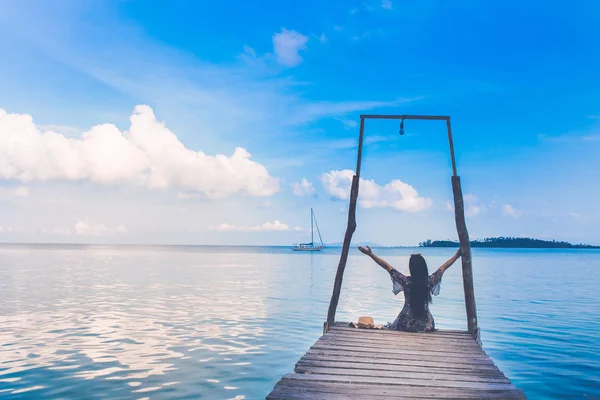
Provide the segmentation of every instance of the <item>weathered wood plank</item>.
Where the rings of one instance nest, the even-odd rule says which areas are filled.
[[[397,335],[388,336],[386,335],[373,335],[357,332],[345,332],[341,333],[331,331],[322,337],[327,340],[331,338],[342,339],[366,340],[368,341],[394,344],[392,343],[404,344],[408,343],[425,344],[438,344],[443,343],[454,344],[463,346],[480,347],[473,339],[467,338],[461,339],[442,337],[421,337],[410,335],[405,336]]]
[[[422,371],[390,369],[386,370],[354,369],[346,368],[328,368],[313,366],[298,366],[294,369],[296,373],[330,375],[362,376],[367,377],[380,377],[396,379],[403,383],[408,384],[410,379],[416,379],[425,382],[433,380],[437,383],[450,381],[453,382],[469,382],[492,383],[499,383],[510,384],[510,381],[505,377],[489,377],[491,376],[480,377],[469,375],[453,375],[444,370],[440,369],[433,371]]]
[[[311,387],[301,388],[296,385],[292,386],[277,385],[275,389],[269,394],[268,399],[305,400],[353,400],[369,398],[382,399],[442,399],[446,400],[451,399],[481,399],[481,393],[470,394],[461,392],[451,397],[446,393],[416,393],[413,391],[405,393],[397,388],[391,388],[385,393],[370,391],[364,394],[364,390],[358,389],[358,393],[354,392],[349,393],[348,389],[334,388]],[[521,399],[517,396],[506,396],[504,392],[499,394],[491,394],[484,397],[488,399],[494,398],[509,399]],[[345,390],[341,393],[333,392],[337,390]]]
[[[343,334],[368,335],[374,339],[377,338],[386,338],[399,341],[414,339],[431,340],[451,340],[467,342],[477,342],[469,335],[452,334],[450,335],[436,333],[409,333],[405,332],[401,333],[394,331],[371,329],[371,330],[355,328],[331,328],[327,333],[338,334]]]
[[[448,364],[443,366],[427,366],[399,364],[383,364],[364,362],[356,362],[310,359],[302,358],[296,365],[296,373],[299,369],[304,370],[310,368],[332,368],[351,369],[377,371],[403,371],[412,372],[441,373],[452,376],[457,375],[463,375],[462,379],[476,378],[483,377],[481,378],[489,377],[502,379],[506,378],[502,372],[496,368],[480,368],[474,367],[470,368],[466,366],[459,367]]]
[[[419,343],[409,342],[405,343],[397,342],[392,342],[392,343],[351,338],[335,337],[323,337],[314,344],[331,345],[336,346],[334,345],[356,346],[372,348],[399,349],[413,349],[427,351],[442,351],[446,353],[458,353],[463,354],[467,353],[474,354],[485,354],[483,350],[474,343],[471,345],[459,345],[451,343],[438,342],[426,343]]]
[[[341,355],[337,353],[324,352],[326,353],[308,353],[301,358],[300,361],[334,361],[351,363],[364,364],[397,365],[401,365],[440,368],[449,368],[470,370],[474,369],[484,371],[500,371],[493,363],[480,364],[472,363],[452,363],[436,360],[412,360],[388,358],[386,359],[370,357],[362,357],[350,354]]]
[[[393,386],[355,384],[349,385],[312,382],[306,383],[295,382],[291,383],[282,380],[276,385],[274,392],[282,393],[277,397],[269,395],[268,399],[365,399],[373,398],[378,399],[508,399],[524,399],[525,397],[522,392],[518,390],[509,392],[505,391],[489,391],[485,392],[460,389],[447,389],[442,391],[436,388],[415,388],[408,386],[403,387]]]
[[[444,353],[441,355],[447,355],[452,354],[463,355],[467,354],[487,357],[486,353],[480,347],[460,346],[456,345],[439,343],[437,344],[410,344],[394,343],[390,344],[365,341],[339,338],[335,338],[333,339],[323,339],[318,341],[313,345],[318,346],[327,346],[334,347],[341,346],[366,348],[375,350],[380,349],[388,350],[411,351],[419,351],[437,353]]]
[[[420,387],[455,388],[460,388],[486,391],[507,391],[514,390],[517,388],[510,383],[475,382],[459,381],[444,381],[413,379],[405,378],[401,380],[399,379],[377,376],[330,375],[322,374],[287,374],[283,378],[297,380],[352,384],[353,383],[359,383],[377,385],[406,386]]]
[[[326,350],[349,351],[360,353],[385,353],[389,355],[394,354],[410,356],[414,356],[416,355],[424,358],[451,357],[458,359],[482,359],[489,360],[485,353],[481,352],[476,353],[464,352],[458,352],[449,350],[445,351],[443,349],[429,350],[431,349],[423,350],[411,347],[403,348],[391,348],[387,349],[383,347],[364,346],[349,344],[320,342],[322,343],[316,343],[310,348],[314,350]]]
[[[491,398],[514,399],[520,399],[524,398],[523,393],[517,389],[509,390],[483,390],[464,388],[439,388],[422,386],[398,385],[383,385],[359,383],[358,382],[350,383],[333,382],[305,379],[295,379],[299,377],[311,377],[308,375],[294,374],[284,376],[276,386],[276,388],[286,388],[295,389],[298,391],[317,392],[349,395],[359,399],[374,397],[393,398],[441,398],[445,399],[454,398],[469,398],[484,399]]]
[[[427,357],[426,358],[416,355],[406,355],[402,356],[397,354],[375,353],[364,353],[360,354],[350,351],[326,350],[312,349],[306,352],[307,357],[322,359],[333,359],[338,356],[341,359],[352,360],[350,359],[358,360],[362,359],[372,361],[376,360],[380,363],[391,363],[395,361],[401,364],[411,362],[416,362],[422,365],[444,365],[453,364],[457,366],[488,366],[491,368],[497,368],[491,359],[474,360],[464,359],[456,359],[452,357],[438,357],[434,359]]]
[[[366,354],[375,356],[382,355],[387,357],[392,356],[396,356],[399,358],[415,359],[416,356],[420,359],[432,358],[443,359],[449,362],[458,361],[467,361],[492,362],[485,354],[455,354],[443,355],[443,353],[437,352],[423,351],[407,349],[392,349],[374,348],[376,349],[339,345],[334,345],[328,344],[324,345],[316,343],[309,349],[314,350],[339,351],[345,351],[357,354]]]

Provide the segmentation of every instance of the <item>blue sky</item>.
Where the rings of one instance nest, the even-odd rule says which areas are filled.
[[[346,222],[348,171],[355,167],[358,114],[365,113],[447,114],[452,117],[458,167],[467,201],[468,224],[472,237],[521,235],[600,244],[600,217],[598,212],[600,157],[600,55],[598,51],[600,5],[592,2],[561,3],[557,2],[391,1],[206,2],[123,1],[5,1],[0,12],[0,109],[4,109],[4,125],[0,124],[0,241],[147,243],[286,244],[306,239],[310,206],[314,208],[326,241],[341,242]],[[400,138],[396,122],[367,122],[359,226],[355,239],[391,245],[455,237],[452,212],[446,204],[451,198],[449,158],[443,123],[406,122],[406,135]],[[231,156],[241,146],[249,156]],[[56,146],[48,130],[63,138]],[[13,144],[28,139],[20,149]]]

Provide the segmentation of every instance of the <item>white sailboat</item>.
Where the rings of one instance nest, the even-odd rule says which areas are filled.
[[[305,243],[295,244],[292,249],[294,251],[320,251],[325,247],[323,242],[321,236],[312,207],[311,210],[311,243]],[[316,227],[320,242],[320,245],[314,243],[314,227]]]

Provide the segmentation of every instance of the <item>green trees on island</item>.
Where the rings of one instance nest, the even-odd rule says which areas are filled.
[[[473,248],[558,248],[586,248],[591,249],[600,248],[600,246],[595,246],[584,244],[572,244],[567,242],[554,240],[550,241],[530,238],[499,237],[474,240],[470,242]],[[459,247],[458,241],[444,240],[431,240],[429,239],[419,243],[419,247]]]

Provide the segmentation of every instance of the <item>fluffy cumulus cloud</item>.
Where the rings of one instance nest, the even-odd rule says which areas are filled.
[[[312,183],[303,178],[301,181],[293,183],[291,186],[292,186],[293,192],[296,196],[310,196],[314,194],[315,193],[315,189]]]
[[[79,219],[76,223],[74,227],[75,234],[78,236],[106,236],[115,233],[123,233],[127,232],[127,228],[121,224],[115,228],[111,228],[103,224],[90,222],[89,220],[83,220]]]
[[[127,183],[142,185],[152,189],[176,188],[181,190],[200,193],[210,198],[221,198],[240,193],[252,196],[270,196],[279,190],[279,181],[271,176],[263,165],[251,160],[251,156],[245,149],[237,147],[231,156],[221,155],[212,156],[186,148],[173,132],[157,120],[152,109],[147,106],[136,106],[130,118],[130,127],[128,131],[122,132],[112,124],[97,125],[77,138],[71,138],[53,131],[40,131],[29,114],[8,114],[0,108],[0,179],[18,180],[22,182],[55,180],[86,181],[98,184],[110,185]]]
[[[287,67],[294,67],[302,63],[302,58],[299,53],[301,50],[305,50],[308,39],[309,38],[293,30],[289,30],[282,28],[281,32],[274,34],[273,39],[274,52],[277,62],[281,65]]]
[[[272,221],[274,222],[266,222],[261,225],[249,226],[233,225],[225,223],[219,225],[211,228],[212,230],[221,231],[288,231],[292,230],[288,225],[284,224],[277,220]],[[300,230],[299,228],[294,228],[293,230]]]
[[[359,190],[359,205],[364,208],[390,208],[402,211],[411,212],[418,212],[430,208],[432,204],[432,200],[428,198],[419,197],[418,192],[410,185],[399,180],[393,180],[383,186],[378,184],[374,181],[361,178]],[[322,174],[321,179],[324,188],[331,197],[344,200],[349,198],[352,179],[354,172],[350,170],[335,170]]]

